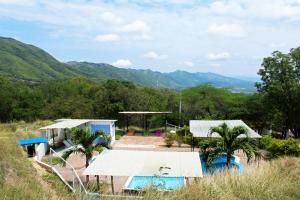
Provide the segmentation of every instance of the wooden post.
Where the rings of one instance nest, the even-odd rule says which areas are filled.
[[[144,125],[144,130],[143,137],[145,135],[146,131],[146,115],[144,113],[143,117]]]
[[[185,177],[187,187],[189,184],[190,186],[189,181],[188,177]]]
[[[52,134],[52,138],[53,142],[52,140],[53,144],[52,144],[54,148],[55,143],[54,142],[55,137],[54,134],[54,129],[51,129]]]
[[[166,114],[164,115],[165,121],[165,134],[167,131],[167,121]]]
[[[126,132],[128,133],[129,119],[127,118],[129,118],[127,114],[126,117]]]
[[[99,175],[96,176],[97,182],[97,190],[100,191],[100,186]]]
[[[194,151],[194,135],[192,138],[192,148],[193,150],[191,151]]]
[[[111,184],[112,194],[114,194],[114,189],[113,176],[111,176]]]

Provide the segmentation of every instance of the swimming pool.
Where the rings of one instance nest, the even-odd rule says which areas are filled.
[[[200,156],[202,171],[204,175],[210,173],[208,172],[213,172],[221,170],[226,166],[227,159],[226,155],[222,155],[215,158],[212,163],[210,167],[208,169],[206,165],[206,164],[201,156],[200,154]],[[245,168],[243,164],[241,164],[238,157],[234,156],[232,157],[231,158],[231,169],[236,168],[240,173],[244,171]]]
[[[166,190],[172,190],[180,187],[184,185],[185,184],[185,180],[184,177],[180,176],[133,176],[128,179],[126,185],[125,183],[125,188],[131,190],[136,190],[144,188],[151,185],[154,186],[159,189]]]

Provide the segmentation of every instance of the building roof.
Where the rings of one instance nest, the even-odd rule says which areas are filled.
[[[117,176],[147,176],[162,175],[163,172],[167,176],[173,176],[196,177],[202,177],[201,163],[198,152],[170,152],[148,151],[119,150],[106,150],[99,155],[98,155],[94,161],[88,166],[83,173],[85,175],[94,175]]]
[[[54,121],[56,121],[56,123],[40,128],[40,130],[55,129],[73,128],[81,125],[85,123],[92,122],[114,122],[118,120],[109,120],[91,119],[59,119]]]
[[[149,111],[121,111],[123,112],[119,112],[119,114],[169,114],[173,112],[165,111],[161,112]]]
[[[33,144],[46,143],[48,142],[48,138],[46,137],[36,137],[32,138],[25,138],[15,141],[18,143],[16,144],[23,145],[28,145]]]
[[[214,132],[211,136],[210,133],[211,126],[212,127],[218,126],[220,125],[224,123],[225,123],[231,128],[235,127],[236,126],[244,126],[248,131],[248,136],[252,138],[260,138],[261,136],[257,133],[241,120],[190,120],[189,123],[190,127],[190,131],[193,135],[195,137],[204,137],[202,138],[209,137],[220,137],[219,134],[215,133]],[[241,135],[240,137],[246,137],[245,135]]]

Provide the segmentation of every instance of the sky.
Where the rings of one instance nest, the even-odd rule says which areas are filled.
[[[272,52],[278,50],[287,52],[292,48],[300,46],[300,0],[227,0],[221,1],[201,0],[84,0],[0,0],[0,36],[12,37],[23,42],[35,45],[45,50],[61,61],[86,61],[100,63],[109,63],[122,68],[149,69],[156,71],[167,72],[178,70],[183,70],[191,72],[211,72],[233,76],[255,77],[262,61],[263,57],[270,56]]]

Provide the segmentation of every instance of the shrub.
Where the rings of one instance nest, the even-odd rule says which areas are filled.
[[[184,137],[189,134],[190,134],[189,129],[189,127],[185,125],[184,127],[177,130],[176,133],[177,135],[176,140],[179,146],[183,145],[182,144],[182,143],[186,143],[187,142],[187,138]],[[190,141],[191,143],[191,140]]]
[[[178,144],[178,145],[180,148],[183,142],[183,136],[180,135],[176,135],[176,140]]]
[[[260,142],[260,147],[270,152],[273,157],[276,157],[284,155],[288,155],[299,156],[300,154],[300,144],[297,140],[293,138],[289,138],[286,140],[278,139],[274,138],[273,139],[271,135],[267,135],[263,137]]]
[[[183,137],[183,143],[186,144],[192,145],[192,134],[187,134],[187,135]]]
[[[115,138],[117,140],[118,140],[123,136],[119,135],[116,135]]]
[[[165,134],[164,141],[165,142],[167,147],[171,147],[176,139],[176,133],[173,132],[169,132]]]

